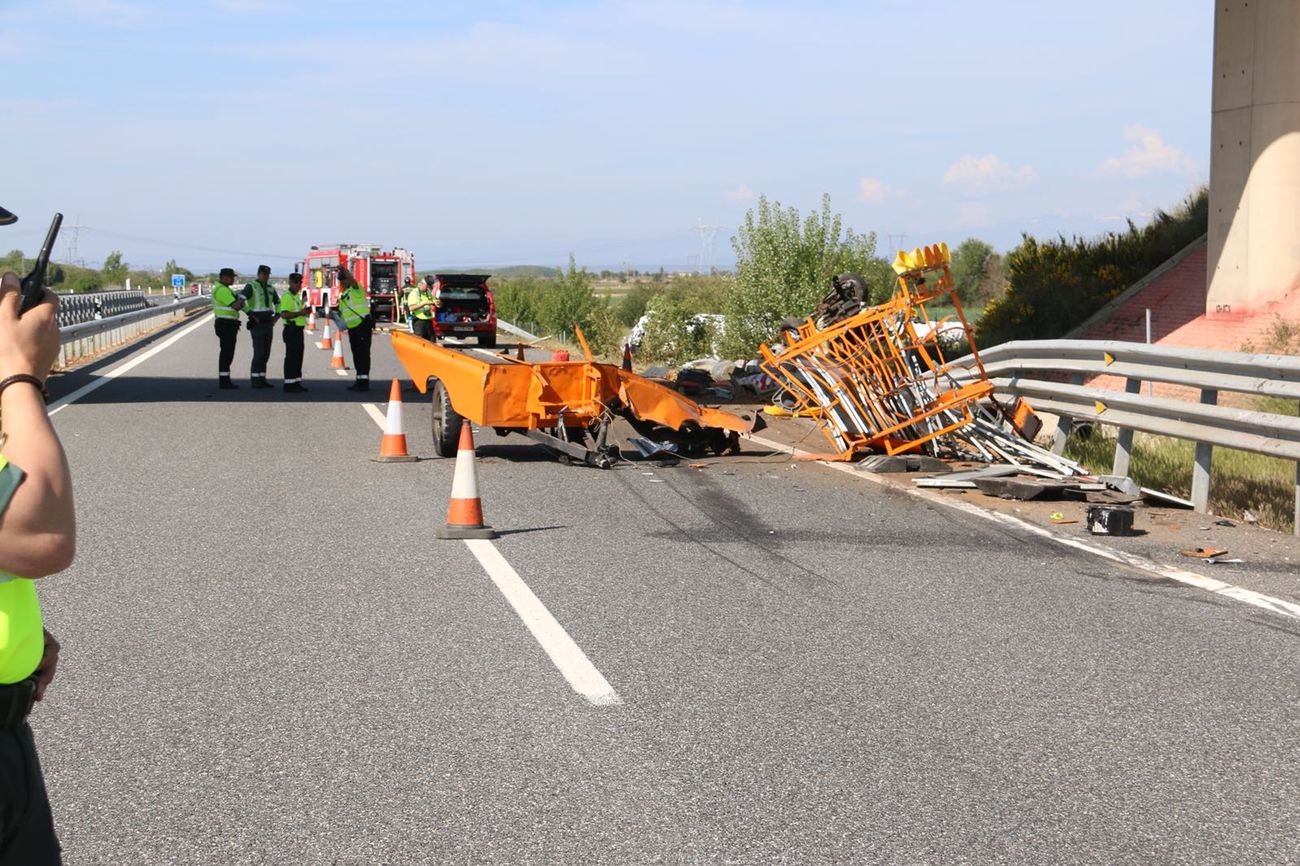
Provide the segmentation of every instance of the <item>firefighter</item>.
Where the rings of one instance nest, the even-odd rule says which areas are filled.
[[[430,286],[433,277],[427,277],[424,281],[411,288],[406,298],[406,303],[411,315],[411,330],[414,335],[423,339],[431,341],[437,341],[433,325],[434,305],[434,296]]]
[[[220,270],[217,283],[213,286],[212,303],[215,319],[215,331],[220,343],[218,364],[219,370],[219,389],[227,390],[239,388],[231,379],[230,368],[235,352],[238,332],[240,328],[240,320],[239,311],[245,306],[245,300],[231,289],[236,275],[232,268],[227,267]]]
[[[307,321],[301,295],[302,273],[295,271],[288,276],[289,288],[279,299],[279,317],[283,322],[282,337],[285,347],[283,391],[290,393],[300,393],[308,390],[302,383],[302,366],[304,346],[304,327]]]
[[[246,301],[245,311],[249,320],[249,328],[253,351],[250,374],[252,388],[261,389],[274,387],[266,380],[266,372],[273,340],[277,297],[270,285],[271,270],[269,266],[259,265],[256,279],[245,285],[241,293]]]
[[[354,391],[368,391],[371,356],[371,346],[374,323],[366,293],[346,267],[340,267],[338,271],[340,290],[337,304],[336,315],[348,333],[349,344],[356,370],[356,380],[348,389]]]

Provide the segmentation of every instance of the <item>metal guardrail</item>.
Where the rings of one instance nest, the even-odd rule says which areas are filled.
[[[157,328],[162,317],[176,318],[184,317],[210,308],[211,298],[206,296],[185,296],[179,302],[161,304],[120,314],[60,327],[61,343],[59,366],[64,366],[74,360],[119,345],[140,334]],[[65,303],[65,298],[60,296],[60,307]]]
[[[118,291],[114,292],[59,293],[59,309],[57,315],[57,323],[61,328],[99,318],[107,318],[144,309],[149,307],[149,300],[143,291]]]
[[[1208,508],[1211,459],[1214,445],[1297,461],[1295,485],[1295,532],[1300,536],[1300,417],[1217,405],[1220,390],[1300,401],[1300,357],[1187,349],[1115,341],[1053,340],[1045,341],[1015,341],[980,351],[980,359],[997,395],[1026,398],[1031,405],[1060,417],[1053,448],[1059,454],[1073,425],[1082,419],[1119,428],[1113,473],[1127,476],[1131,459],[1133,430],[1191,441],[1196,443],[1191,500],[1199,512]],[[1141,394],[1144,381],[1185,386],[1199,391],[1199,403]],[[1085,379],[1099,374],[1125,378],[1125,391],[1084,386]],[[953,375],[960,382],[979,376],[973,359],[957,359]],[[1069,375],[1069,381],[1038,378],[1044,375]]]

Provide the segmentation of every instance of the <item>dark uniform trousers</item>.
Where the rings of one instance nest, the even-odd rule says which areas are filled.
[[[412,318],[412,332],[416,336],[429,341],[434,341],[434,332],[433,323],[431,319]]]
[[[240,323],[239,319],[223,318],[215,318],[215,331],[220,343],[218,364],[220,377],[228,378],[236,347],[237,335],[240,328]]]
[[[286,324],[283,328],[282,339],[285,346],[285,355],[283,368],[285,380],[299,380],[302,376],[302,366],[304,350],[304,327]]]
[[[355,327],[348,330],[349,343],[357,376],[369,378],[371,362],[371,347],[374,324],[373,318],[367,316]]]
[[[272,346],[274,331],[274,321],[264,322],[255,322],[250,322],[249,327],[253,351],[250,373],[253,380],[265,380],[266,372]]]
[[[61,863],[60,847],[54,828],[51,810],[31,730],[26,721],[16,725],[0,728],[0,866],[56,866]]]

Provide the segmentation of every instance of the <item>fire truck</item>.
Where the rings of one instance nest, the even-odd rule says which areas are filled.
[[[331,246],[312,246],[303,263],[305,287],[308,293],[308,303],[315,307],[336,306],[340,289],[337,275],[340,267],[346,267],[366,292],[375,321],[396,321],[400,318],[402,297],[408,285],[413,285],[417,279],[414,256],[410,251],[400,247],[386,248],[372,244],[338,244]]]

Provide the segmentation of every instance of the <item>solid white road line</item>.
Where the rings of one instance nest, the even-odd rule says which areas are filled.
[[[464,540],[471,551],[562,674],[574,689],[593,705],[613,705],[622,703],[621,699],[603,676],[493,544],[489,539]],[[380,429],[386,429],[386,418],[374,403],[361,404]]]
[[[48,414],[52,415],[106,384],[113,379],[119,377],[155,355],[166,349],[191,332],[211,321],[212,316],[204,316],[201,320],[185,328],[153,348],[127,361],[52,404],[48,408]]]
[[[386,415],[380,411],[375,404],[367,403],[362,405],[362,407],[382,430],[386,430]]]
[[[466,539],[465,543],[549,657],[574,690],[591,704],[601,706],[622,704],[621,699],[603,676],[491,542],[483,539]]]
[[[1243,588],[1193,572],[1162,564],[1138,555],[1111,549],[1082,540],[1058,535],[1048,530],[1010,515],[942,497],[917,488],[901,488],[905,493],[988,520],[1028,532],[1063,545],[1197,588],[1286,616],[1300,619],[1300,604],[1291,602]],[[823,461],[818,462],[829,468],[847,473],[856,478],[883,485],[888,483],[870,473],[859,471],[851,464]],[[758,444],[779,451],[807,457],[813,455],[809,452],[751,434],[750,439]]]

